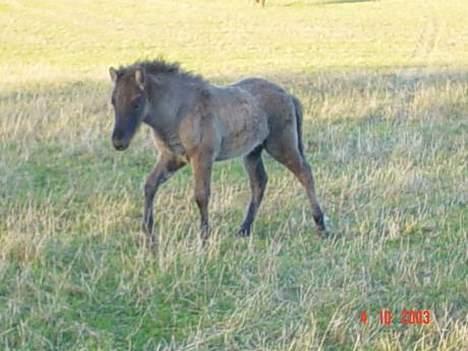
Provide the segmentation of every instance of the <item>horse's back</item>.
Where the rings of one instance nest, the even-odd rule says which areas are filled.
[[[246,90],[255,95],[259,93],[263,93],[266,91],[270,91],[276,93],[280,93],[287,94],[285,90],[281,86],[266,79],[261,77],[248,77],[250,78],[245,78],[236,82],[231,84],[230,86],[239,87]]]
[[[258,106],[267,114],[269,119],[280,118],[284,118],[291,113],[292,99],[290,94],[277,84],[262,78],[253,77],[244,79],[233,84],[232,86],[238,87],[250,93],[255,99]]]

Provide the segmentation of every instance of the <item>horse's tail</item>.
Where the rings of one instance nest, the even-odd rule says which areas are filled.
[[[303,107],[299,99],[293,95],[291,95],[294,105],[294,107],[296,118],[297,131],[298,147],[301,156],[304,156],[304,148],[302,139],[302,135],[303,113]]]

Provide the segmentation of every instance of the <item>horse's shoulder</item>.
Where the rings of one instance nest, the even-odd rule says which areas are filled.
[[[206,107],[211,99],[213,95],[213,92],[211,88],[211,85],[205,84],[201,85],[196,86],[194,90],[195,94],[193,100],[192,100],[194,104],[198,106],[202,106]]]

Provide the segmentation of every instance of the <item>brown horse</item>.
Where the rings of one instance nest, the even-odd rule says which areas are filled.
[[[153,203],[158,188],[178,170],[189,162],[193,170],[194,182],[194,196],[201,215],[201,237],[204,242],[208,236],[208,208],[212,167],[214,162],[242,156],[250,181],[251,199],[238,234],[245,236],[250,235],[252,224],[263,197],[267,181],[267,177],[261,155],[264,149],[276,160],[288,168],[297,178],[305,188],[311,205],[313,217],[320,233],[326,233],[323,215],[315,192],[313,175],[304,155],[302,140],[302,106],[298,99],[275,84],[261,78],[248,78],[227,86],[212,85],[199,76],[183,71],[178,64],[156,60],[138,62],[118,69],[110,68],[110,75],[114,84],[111,101],[115,111],[115,124],[112,136],[113,145],[118,150],[125,150],[143,121],[152,128],[156,147],[159,152],[159,160],[147,179],[144,190],[145,197],[143,228],[151,244],[156,240],[153,230]]]

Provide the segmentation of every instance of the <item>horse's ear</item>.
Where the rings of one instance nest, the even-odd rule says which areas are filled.
[[[118,77],[118,72],[115,68],[111,67],[109,68],[109,72],[112,82],[116,83],[115,82],[117,81]]]
[[[145,74],[143,69],[141,68],[137,68],[135,71],[135,80],[138,86],[141,90],[145,90]]]

